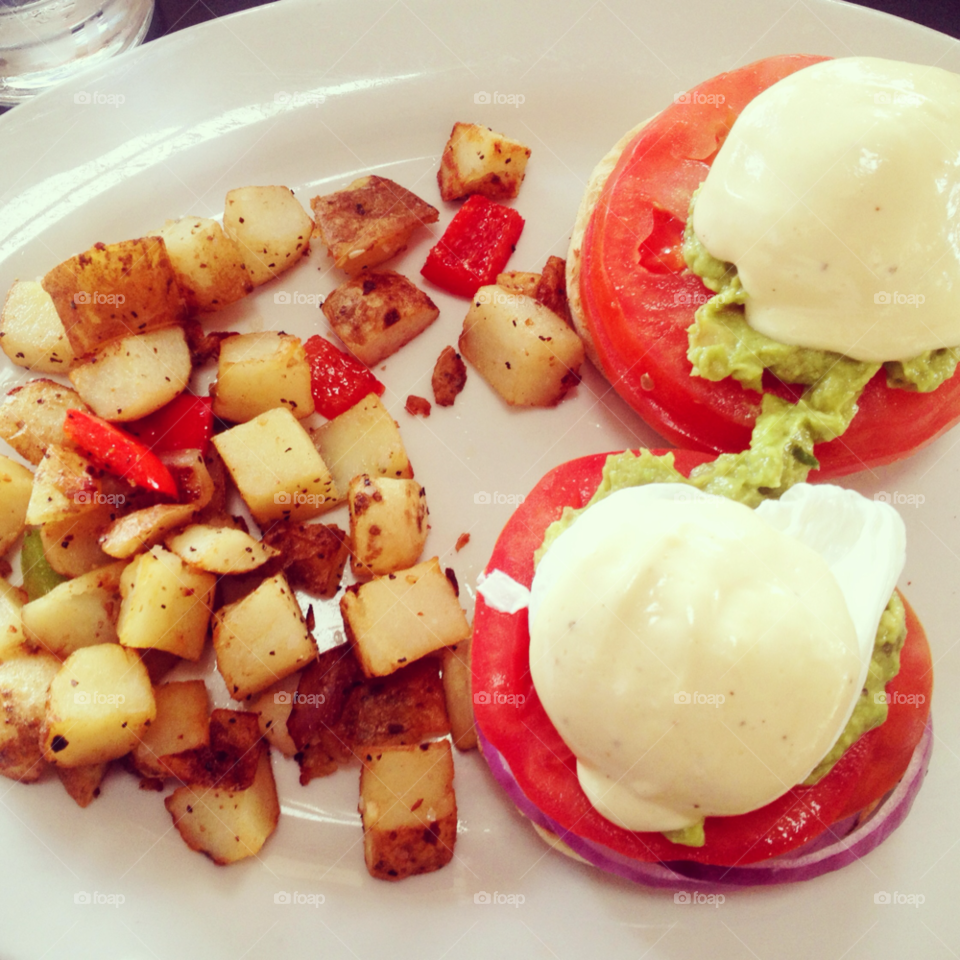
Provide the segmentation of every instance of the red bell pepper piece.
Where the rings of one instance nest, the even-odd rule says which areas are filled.
[[[213,430],[212,398],[200,397],[183,393],[163,407],[143,418],[125,423],[125,430],[158,454],[188,449],[197,449],[206,454]]]
[[[523,230],[524,220],[517,211],[494,202],[481,195],[477,194],[468,198],[453,218],[440,240],[429,252],[421,273],[426,279],[447,291],[459,296],[472,297],[479,287],[496,282],[497,275],[502,272]]]
[[[371,393],[381,396],[386,388],[367,367],[352,356],[340,350],[329,341],[315,334],[304,343],[311,371],[311,389],[317,411],[330,420],[344,412]]]
[[[64,428],[65,435],[84,450],[98,467],[137,486],[177,499],[179,495],[177,486],[171,473],[153,452],[141,443],[107,421],[76,409],[69,409],[65,415]]]

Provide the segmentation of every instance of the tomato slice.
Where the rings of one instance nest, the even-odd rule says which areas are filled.
[[[897,784],[923,731],[930,703],[931,661],[925,635],[913,611],[907,606],[908,637],[901,655],[901,673],[886,687],[891,699],[887,722],[859,740],[815,787],[797,786],[764,808],[739,816],[707,818],[705,845],[699,848],[676,845],[658,833],[626,831],[605,819],[590,805],[577,780],[575,758],[550,721],[534,689],[529,670],[529,635],[526,610],[510,615],[491,610],[480,597],[477,602],[472,649],[473,690],[485,693],[475,704],[476,721],[486,737],[503,756],[527,797],[550,817],[576,834],[643,862],[684,860],[728,866],[757,862],[790,851],[817,837],[831,824],[863,808]],[[547,527],[560,516],[565,506],[582,507],[599,485],[606,454],[569,461],[544,476],[502,530],[487,569],[499,569],[529,588],[533,577],[533,553],[541,543]],[[676,468],[685,474],[711,457],[700,452],[674,451]]]
[[[826,58],[796,55],[773,57],[715,77],[689,92],[648,123],[625,149],[605,185],[586,230],[582,246],[580,291],[585,321],[606,377],[622,397],[663,436],[679,446],[716,453],[744,451],[749,445],[752,427],[760,408],[760,395],[729,378],[716,383],[691,375],[687,335],[697,307],[713,294],[679,262],[669,241],[684,224],[692,193],[704,178],[732,123],[749,101],[780,78]],[[822,479],[896,461],[925,445],[960,419],[960,375],[926,395],[887,387],[882,369],[868,384],[859,402],[859,412],[844,436],[816,447]],[[764,389],[791,400],[798,392],[767,375]]]

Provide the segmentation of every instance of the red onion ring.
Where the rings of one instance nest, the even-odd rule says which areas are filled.
[[[681,861],[647,863],[632,859],[602,845],[579,837],[548,816],[527,798],[504,758],[478,728],[481,751],[495,777],[520,811],[534,823],[555,835],[575,853],[593,865],[623,878],[652,887],[677,890],[688,889],[692,880],[707,890],[741,886],[768,885],[807,880],[841,868],[864,856],[885,840],[905,819],[919,790],[928,768],[933,745],[932,722],[929,716],[923,735],[900,782],[882,801],[869,817],[859,823],[859,814],[834,824],[820,836],[794,851],[762,862],[739,867],[728,867]]]

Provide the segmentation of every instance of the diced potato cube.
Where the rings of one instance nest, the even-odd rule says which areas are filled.
[[[261,582],[258,588],[241,600],[223,607],[215,615],[213,638],[218,668],[232,697],[239,701],[248,699],[283,678],[305,666],[317,656],[317,647],[307,628],[299,603],[282,573]]]
[[[126,559],[146,548],[153,547],[172,531],[177,530],[194,517],[195,509],[192,504],[157,504],[118,518],[109,525],[100,537],[100,545],[105,553],[111,557]]]
[[[345,190],[313,198],[311,204],[316,222],[316,234],[326,246],[337,267],[354,276],[383,262],[405,249],[414,230],[419,226],[436,222],[440,216],[438,210],[395,182],[378,176],[367,176],[352,182]]]
[[[75,391],[51,380],[39,378],[10,390],[0,408],[0,438],[6,440],[15,451],[31,463],[38,464],[48,446],[52,444],[73,448],[63,431],[63,425],[68,409],[78,409],[86,413],[91,412]]]
[[[340,602],[346,631],[366,676],[384,676],[406,663],[470,637],[470,628],[453,586],[434,557],[407,570],[389,574],[366,583],[349,587]]]
[[[275,520],[293,517],[302,520],[317,516],[335,504],[339,496],[329,471],[307,433],[287,408],[279,407],[213,437],[213,443],[222,457],[235,484],[258,524],[263,526]]]
[[[318,428],[312,433],[313,439],[332,475],[337,489],[345,495],[351,480],[361,474],[399,478],[412,478],[413,472],[398,427],[376,394],[371,394],[351,408]]]
[[[100,787],[109,767],[109,762],[93,764],[75,767],[55,766],[56,772],[67,793],[81,808],[85,808],[96,798],[100,795]]]
[[[74,353],[52,299],[37,281],[16,281],[9,291],[0,316],[0,347],[13,363],[44,373],[65,374],[74,360]]]
[[[216,583],[216,576],[192,567],[161,546],[156,546],[131,562],[124,571],[120,583],[121,604],[117,628],[119,642],[127,647],[165,650],[191,661],[198,661],[205,645]]]
[[[0,555],[5,554],[13,545],[25,528],[27,508],[31,497],[33,482],[33,473],[27,468],[6,456],[0,456]]]
[[[250,712],[214,709],[209,717],[209,743],[160,757],[158,762],[165,774],[173,776],[187,784],[205,787],[219,787],[230,790],[244,790],[251,786],[256,776],[260,756],[267,748],[261,736],[257,717]]]
[[[79,648],[99,644],[117,642],[116,622],[120,607],[120,580],[126,563],[120,562],[93,571],[60,584],[42,596],[24,605],[21,615],[24,632],[28,640],[63,660]]]
[[[244,573],[257,568],[273,557],[279,555],[280,551],[255,539],[243,531],[233,528],[194,524],[167,540],[167,547],[184,561],[199,569],[220,575]]]
[[[384,575],[413,566],[420,558],[428,533],[426,496],[424,488],[416,480],[376,477],[363,474],[351,480],[348,495],[350,514],[350,532],[353,549],[350,565],[355,576],[364,577]]]
[[[533,297],[541,278],[541,274],[532,272],[508,271],[497,275],[496,285],[510,293],[518,295]]]
[[[73,350],[78,357],[96,350],[112,340],[179,323],[183,319],[184,310],[174,270],[162,239],[158,237],[147,237],[110,244],[101,243],[53,268],[42,280],[42,286],[51,296]]]
[[[137,770],[144,776],[161,778],[168,775],[160,763],[161,758],[209,744],[209,710],[207,689],[201,679],[169,682],[155,688],[156,718],[133,749],[132,757]]]
[[[99,506],[102,493],[100,473],[87,458],[67,448],[50,443],[37,467],[26,513],[26,524],[37,525],[79,515]]]
[[[370,875],[380,879],[394,880],[439,869],[452,859],[457,834],[457,808],[453,785],[454,771],[451,747],[447,740],[413,746],[380,747],[365,756],[360,781],[360,810],[363,820],[365,861]]]
[[[192,368],[190,352],[183,329],[179,325],[115,340],[105,346],[89,359],[74,366],[68,376],[84,402],[100,417],[119,422],[139,419],[163,407],[187,388]]]
[[[526,166],[531,150],[519,142],[478,124],[457,122],[444,149],[438,174],[438,182],[442,199],[446,202],[473,194],[481,194],[493,200],[511,199],[517,196],[524,178]]]
[[[0,578],[0,663],[24,655],[28,652],[22,624],[22,609],[27,599],[26,591],[12,585],[5,579]]]
[[[580,379],[579,370],[584,358],[583,344],[576,333],[556,314],[531,298],[512,294],[495,285],[480,288],[474,297],[459,340],[459,350],[490,385],[511,405],[550,406],[559,402]]]
[[[108,564],[113,559],[102,550],[99,541],[104,532],[117,518],[117,506],[108,502],[97,506],[93,509],[77,516],[68,517],[62,520],[46,522],[40,529],[40,533],[44,554],[49,564],[56,572],[69,577],[76,577]]]
[[[219,865],[226,865],[257,854],[278,823],[280,807],[268,751],[262,751],[255,780],[248,789],[241,791],[186,786],[178,788],[164,802],[179,833],[191,849],[204,853]]]
[[[289,408],[297,419],[303,419],[314,412],[310,366],[300,338],[282,333],[267,331],[234,336],[223,341],[219,355],[218,378],[212,391],[214,414],[223,419],[240,423],[280,406]]]
[[[158,233],[164,241],[183,297],[191,314],[215,311],[246,296],[253,288],[237,244],[225,235],[219,223],[214,220],[197,217],[185,217],[175,221],[168,221]]]
[[[156,716],[155,699],[147,671],[137,654],[113,643],[78,648],[64,663],[50,685],[41,740],[45,758],[50,762],[65,766],[80,766],[103,762],[123,756],[135,747],[145,729]]]
[[[289,188],[282,186],[249,186],[231,190],[226,194],[223,220],[225,233],[238,245],[249,278],[254,286],[259,286],[293,266],[309,251],[313,222]]]
[[[331,326],[350,352],[368,366],[373,366],[394,353],[421,333],[437,319],[439,310],[430,298],[406,278],[392,271],[370,272],[343,283],[325,299],[322,309]]]
[[[18,657],[0,664],[0,763],[0,774],[14,780],[25,782],[36,782],[47,767],[41,751],[40,736],[48,693],[52,681],[60,669],[60,661],[47,653],[38,653]]]
[[[294,673],[268,688],[250,702],[247,709],[257,714],[261,734],[268,742],[285,756],[293,757],[299,750],[287,730],[287,721],[293,707],[293,701],[296,694],[298,677]]]
[[[454,646],[446,648],[442,653],[442,665],[443,685],[447,711],[450,719],[453,743],[462,751],[476,749],[478,741],[475,727],[472,692],[472,677],[470,659],[471,641],[468,639]]]

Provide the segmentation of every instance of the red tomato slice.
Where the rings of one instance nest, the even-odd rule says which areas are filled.
[[[703,179],[734,120],[751,99],[778,80],[825,57],[795,55],[769,58],[708,80],[652,119],[625,149],[604,188],[586,230],[581,251],[581,296],[586,324],[605,374],[620,395],[666,439],[683,447],[717,453],[742,451],[749,446],[752,427],[760,408],[760,395],[729,379],[714,383],[690,374],[687,333],[697,307],[713,294],[676,258],[675,238],[685,221],[691,195]],[[865,388],[856,417],[843,437],[816,447],[823,479],[899,460],[935,438],[960,419],[960,376],[956,376],[929,395],[888,388],[883,370]],[[767,375],[764,388],[791,400],[798,392]]]
[[[629,832],[604,819],[590,804],[577,781],[575,759],[547,716],[532,684],[528,660],[529,638],[526,610],[510,615],[494,611],[477,598],[472,651],[473,689],[487,694],[475,705],[476,719],[485,736],[505,758],[525,795],[551,818],[585,838],[642,861],[684,860],[729,866],[756,862],[790,851],[817,837],[831,824],[859,810],[886,793],[898,782],[924,729],[931,686],[930,655],[924,632],[911,609],[907,608],[908,638],[901,655],[901,672],[888,686],[888,694],[895,692],[886,724],[862,738],[815,787],[795,787],[764,808],[740,816],[708,818],[706,829],[707,843],[699,848],[675,845],[659,833]],[[546,528],[561,515],[564,506],[583,507],[598,486],[606,454],[570,461],[547,474],[518,508],[501,533],[487,569],[499,569],[528,587],[533,579],[533,552],[541,544]],[[684,474],[711,458],[699,452],[674,451],[677,468]]]

